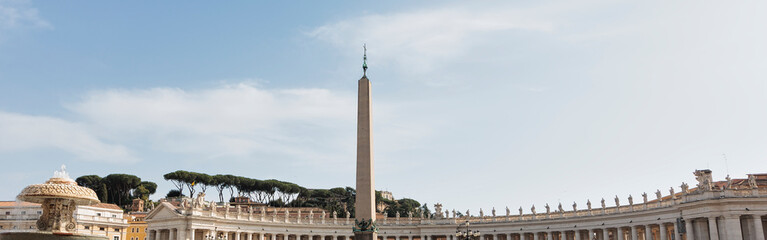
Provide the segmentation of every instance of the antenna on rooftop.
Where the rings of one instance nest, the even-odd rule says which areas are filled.
[[[726,156],[727,155],[723,153],[723,155],[722,153],[725,162],[726,172],[726,173],[729,177],[729,175],[728,160]]]

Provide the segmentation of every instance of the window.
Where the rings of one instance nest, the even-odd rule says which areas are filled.
[[[106,229],[104,227],[100,227],[99,229],[100,231],[104,231]]]
[[[118,236],[114,236],[113,240],[120,240],[120,237]]]
[[[37,214],[42,214],[42,211],[37,211]]]
[[[101,216],[101,213],[96,213],[96,216]]]
[[[90,226],[84,226],[84,229],[88,230],[89,228],[90,230]]]
[[[5,215],[10,215],[10,213],[11,212],[7,211],[6,210]]]
[[[5,226],[1,226],[0,224],[0,229],[3,229],[4,227]]]
[[[26,211],[22,211],[21,214],[24,215],[26,214]]]
[[[113,218],[117,218],[117,215],[113,214],[112,216]]]
[[[31,229],[32,229],[36,228],[33,226],[28,227]]]
[[[120,232],[120,229],[116,228],[113,230],[116,232]]]

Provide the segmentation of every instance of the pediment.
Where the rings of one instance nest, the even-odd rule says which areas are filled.
[[[162,219],[175,218],[181,216],[176,210],[176,208],[170,204],[166,202],[162,202],[153,210],[147,215],[146,220],[157,220]]]

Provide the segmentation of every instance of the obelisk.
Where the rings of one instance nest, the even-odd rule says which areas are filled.
[[[355,240],[377,240],[377,228],[375,222],[376,217],[375,212],[374,166],[373,161],[371,107],[371,102],[370,89],[371,83],[366,76],[367,65],[366,64],[366,48],[363,46],[365,52],[363,56],[363,76],[358,82],[358,117],[357,140],[357,161],[356,184],[355,221],[355,225],[353,229]]]

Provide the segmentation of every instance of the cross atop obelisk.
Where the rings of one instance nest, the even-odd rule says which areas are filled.
[[[358,117],[357,140],[357,159],[356,182],[355,223],[353,230],[355,235],[355,240],[377,240],[377,228],[375,224],[375,202],[374,171],[372,135],[371,106],[371,102],[370,89],[371,83],[366,76],[367,65],[366,62],[366,47],[363,46],[365,53],[363,59],[363,76],[358,82]]]

